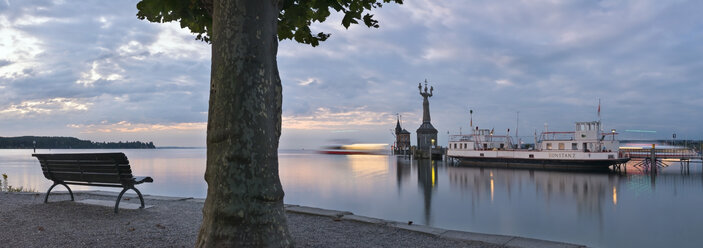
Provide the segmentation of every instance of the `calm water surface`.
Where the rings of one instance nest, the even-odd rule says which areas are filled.
[[[279,168],[281,180],[286,194],[285,203],[349,211],[361,215],[468,231],[528,237],[576,243],[596,247],[700,247],[703,241],[703,176],[700,163],[693,164],[690,174],[681,173],[679,164],[672,162],[655,177],[641,173],[634,167],[628,168],[629,175],[571,173],[561,172],[468,168],[447,166],[440,162],[416,161],[392,156],[370,155],[337,156],[295,151],[281,151],[279,155]],[[206,184],[203,179],[206,149],[157,149],[153,150],[38,150],[37,153],[83,152],[125,152],[130,160],[135,175],[148,175],[154,177],[155,183],[139,185],[139,189],[146,194],[157,195],[206,197]],[[0,150],[0,173],[8,173],[10,185],[31,188],[43,192],[52,184],[42,176],[37,159],[31,157],[32,150]],[[77,189],[91,189],[88,187],[70,186]],[[120,190],[111,188],[98,188],[102,190]]]

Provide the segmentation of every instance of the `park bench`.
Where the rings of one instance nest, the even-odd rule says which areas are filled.
[[[151,177],[137,177],[133,176],[129,162],[124,153],[67,153],[63,154],[31,154],[40,161],[43,175],[48,179],[53,181],[53,185],[49,189],[46,194],[44,203],[47,203],[50,192],[56,185],[63,185],[68,189],[72,202],[74,199],[73,193],[67,184],[79,185],[123,188],[116,201],[114,210],[117,214],[120,201],[123,195],[127,190],[131,189],[137,193],[141,202],[141,208],[144,208],[144,200],[142,194],[135,187],[135,185],[154,182]]]

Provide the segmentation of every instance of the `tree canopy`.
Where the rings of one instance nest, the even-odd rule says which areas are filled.
[[[319,32],[315,35],[309,27],[316,22],[321,23],[327,20],[332,10],[344,14],[341,23],[346,29],[352,25],[362,23],[368,27],[379,28],[378,22],[369,11],[373,9],[382,7],[384,3],[395,3],[402,4],[403,0],[281,0],[279,4],[280,12],[278,18],[278,28],[277,32],[279,40],[288,39],[315,47],[330,37],[330,33]],[[162,23],[166,22],[179,21],[182,28],[187,28],[196,35],[196,39],[204,41],[209,43],[212,36],[212,0],[142,0],[137,5],[138,11],[137,18]]]

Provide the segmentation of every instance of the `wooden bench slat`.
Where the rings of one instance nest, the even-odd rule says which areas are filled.
[[[129,182],[133,179],[129,178],[121,178],[121,179],[114,176],[95,176],[87,177],[83,175],[78,174],[70,175],[67,174],[62,176],[60,181],[64,182],[71,181],[77,181],[95,183],[112,183],[121,184],[125,182]]]
[[[125,163],[82,163],[70,162],[66,162],[64,163],[39,163],[43,166],[55,166],[74,165],[78,165],[97,166],[108,166],[112,167],[117,166],[129,166],[129,164]]]
[[[71,164],[88,164],[105,165],[109,165],[122,164],[127,165],[130,163],[123,161],[101,160],[51,160],[53,161],[47,160],[40,160],[41,165],[42,164],[54,165]]]
[[[84,171],[101,170],[116,171],[122,171],[120,172],[130,171],[131,167],[127,165],[123,166],[106,166],[84,165],[68,165],[48,166],[42,165],[41,168],[45,170],[61,170]]]
[[[91,186],[108,187],[116,187],[120,188],[125,187],[120,183],[89,183],[82,181],[65,181],[66,184],[77,185]]]
[[[60,173],[79,173],[77,174],[83,173],[87,173],[85,174],[92,173],[110,174],[119,175],[127,175],[125,176],[131,175],[131,171],[118,171],[120,172],[113,170],[93,170],[81,172],[82,171],[68,170],[59,170],[55,169],[51,170],[47,170],[43,169],[42,172],[45,173],[55,173],[53,174]]]
[[[95,182],[116,183],[120,183],[126,180],[121,180],[119,176],[113,175],[86,175],[82,174],[62,173],[58,173],[52,175],[49,179],[61,181],[74,181]]]
[[[87,172],[65,171],[53,171],[49,172],[44,172],[52,175],[55,177],[60,177],[64,175],[84,175],[87,177],[89,177],[93,175],[104,176],[111,176],[118,177],[118,176],[126,178],[132,178],[133,176],[128,174],[112,172],[99,172],[95,171]]]
[[[121,158],[125,160],[127,159],[126,154],[119,152],[115,153],[66,153],[44,154],[33,154],[33,156],[40,158],[44,157],[45,158],[52,158],[65,160],[68,159],[72,159],[99,158]]]
[[[44,176],[48,179],[56,181],[77,181],[101,183],[132,183],[133,179],[132,171],[126,156],[122,153],[84,153],[82,154],[33,154],[40,162]]]

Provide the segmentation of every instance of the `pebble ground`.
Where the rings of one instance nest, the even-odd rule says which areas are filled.
[[[48,204],[43,204],[44,194],[21,194],[0,192],[0,247],[193,247],[202,218],[202,203],[194,201],[180,201],[147,199],[145,203],[153,208],[134,210],[121,209],[119,214],[114,214],[112,208],[75,203],[65,194],[52,195]],[[445,239],[430,235],[395,228],[383,225],[371,224],[320,216],[287,212],[288,225],[296,247],[501,247],[496,245],[473,241],[460,241]],[[75,200],[89,199],[115,200],[115,197],[78,193]],[[122,203],[139,203],[138,199],[125,197]]]

